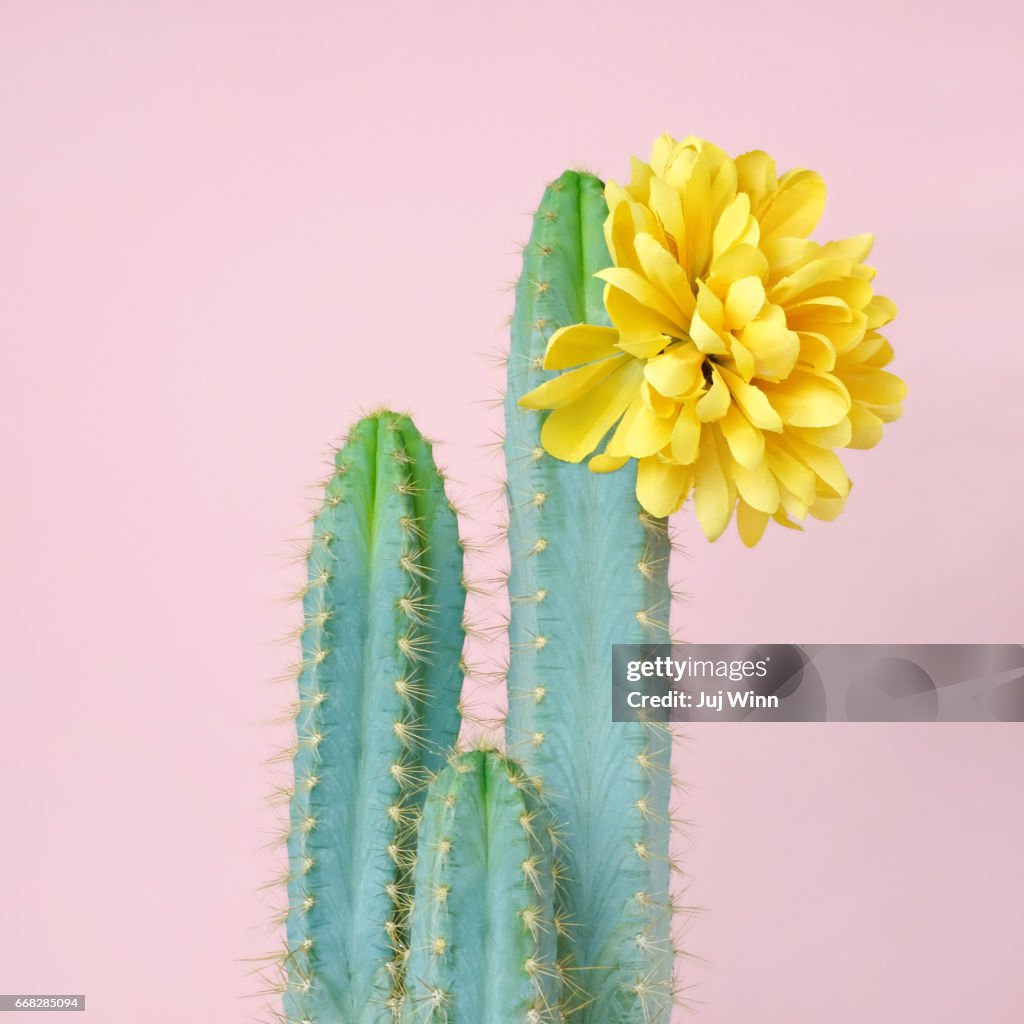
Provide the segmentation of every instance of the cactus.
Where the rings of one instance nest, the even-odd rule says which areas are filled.
[[[358,422],[337,458],[315,523],[303,596],[304,616],[293,790],[290,811],[285,1017],[287,1024],[366,1024],[389,1021],[406,948],[406,915],[417,825],[426,781],[440,768],[458,733],[465,594],[457,523],[429,448],[408,417],[381,411]]]
[[[669,874],[670,738],[655,723],[613,723],[611,713],[611,642],[658,642],[668,638],[668,524],[641,512],[634,496],[634,466],[604,476],[548,457],[540,446],[541,415],[518,406],[518,399],[548,376],[541,366],[547,337],[563,324],[606,322],[598,271],[610,263],[601,228],[607,211],[600,180],[569,171],[549,187],[537,214],[516,299],[506,403],[511,604],[506,751],[450,752],[458,733],[465,593],[457,523],[427,445],[408,418],[382,411],[361,421],[337,455],[310,549],[290,818],[285,1024],[667,1024],[672,998]]]
[[[540,446],[542,414],[519,407],[517,399],[552,375],[541,368],[547,340],[556,328],[580,322],[607,324],[600,281],[591,276],[611,263],[602,230],[607,211],[601,181],[588,173],[566,172],[547,189],[535,218],[517,291],[508,374],[505,451],[508,473],[511,621],[506,746],[540,780],[556,821],[564,829],[562,909],[570,925],[560,947],[585,995],[569,1018],[579,1024],[667,1023],[671,1006],[672,962],[669,887],[669,737],[652,725],[611,721],[611,643],[661,642],[667,638],[670,600],[667,572],[670,551],[666,523],[643,514],[635,498],[635,463],[606,476],[549,457]]]
[[[546,1024],[560,1020],[560,982],[557,961],[551,844],[546,817],[533,792],[533,784],[518,764],[494,751],[477,750],[455,756],[430,787],[419,835],[409,953],[402,1024]]]

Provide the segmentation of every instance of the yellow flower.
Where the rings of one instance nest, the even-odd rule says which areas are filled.
[[[636,493],[641,506],[660,517],[678,510],[692,492],[697,517],[708,540],[720,537],[735,512],[740,536],[751,547],[761,538],[769,518],[794,529],[807,515],[830,520],[841,512],[851,485],[834,448],[872,448],[881,438],[883,424],[899,417],[906,385],[883,369],[894,353],[879,329],[895,316],[895,305],[872,290],[873,269],[865,265],[873,240],[869,234],[822,244],[807,239],[823,213],[826,186],[818,174],[798,168],[778,178],[773,160],[760,150],[731,159],[719,148],[693,136],[680,142],[665,134],[655,142],[650,165],[634,159],[629,186],[607,182],[605,234],[614,265],[596,275],[606,281],[604,302],[613,327],[583,324],[562,328],[549,339],[544,366],[562,372],[520,399],[526,408],[551,410],[541,431],[543,448],[561,460],[579,463],[614,429],[603,452],[589,459],[590,470],[607,473],[638,459]]]

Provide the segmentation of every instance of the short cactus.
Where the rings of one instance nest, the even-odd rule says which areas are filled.
[[[607,324],[600,281],[592,276],[610,263],[602,229],[607,213],[601,181],[588,173],[566,172],[547,189],[536,216],[517,291],[508,374],[505,450],[508,472],[511,625],[507,746],[541,781],[556,820],[565,829],[563,910],[572,924],[561,944],[585,994],[571,1020],[587,1024],[668,1022],[672,967],[669,902],[669,738],[652,725],[611,721],[611,644],[665,641],[670,603],[667,573],[670,552],[666,522],[643,514],[635,498],[635,466],[605,476],[549,457],[541,447],[542,414],[520,407],[519,397],[553,375],[541,368],[547,340],[557,328],[580,322]]]
[[[410,870],[415,858],[416,830],[426,782],[442,764],[458,733],[465,592],[456,516],[450,507],[428,445],[407,417],[381,411],[360,421],[338,453],[314,527],[303,598],[304,612],[294,788],[290,813],[285,1019],[290,1024],[373,1024],[393,1019],[389,1008],[406,950],[406,912],[411,903]]]
[[[550,826],[530,779],[519,764],[493,751],[477,750],[455,756],[431,786],[420,826],[402,1024],[553,1024],[560,1019],[561,991],[557,952]]]

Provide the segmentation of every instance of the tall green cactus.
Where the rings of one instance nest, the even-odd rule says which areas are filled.
[[[533,783],[517,763],[493,751],[476,750],[456,756],[430,787],[419,836],[410,942],[402,1023],[413,1024],[552,1024],[562,1019],[560,1007],[561,985],[557,960],[551,843],[546,815],[533,793]]]
[[[508,471],[511,624],[506,745],[540,780],[556,820],[565,832],[562,906],[570,925],[561,946],[585,995],[569,1019],[578,1024],[651,1024],[669,1021],[672,965],[669,896],[669,738],[650,725],[611,721],[611,643],[661,642],[667,638],[669,541],[665,522],[643,514],[634,496],[634,464],[606,476],[550,458],[540,446],[542,414],[519,407],[518,399],[550,376],[541,366],[548,338],[557,328],[580,322],[607,324],[600,281],[592,275],[611,263],[602,230],[607,211],[601,182],[590,174],[567,172],[548,187],[536,215],[517,291],[508,374],[505,451]]]
[[[314,527],[305,590],[294,791],[290,811],[285,1020],[288,1024],[375,1024],[390,1020],[407,947],[407,921],[416,830],[426,782],[442,764],[458,733],[465,592],[457,523],[429,448],[408,417],[381,411],[358,422],[340,452]]]

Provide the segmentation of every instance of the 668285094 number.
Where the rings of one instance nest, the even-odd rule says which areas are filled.
[[[48,995],[40,994],[28,995],[14,994],[12,995],[0,995],[0,1011],[14,1010],[29,1011],[85,1011],[85,995]]]

